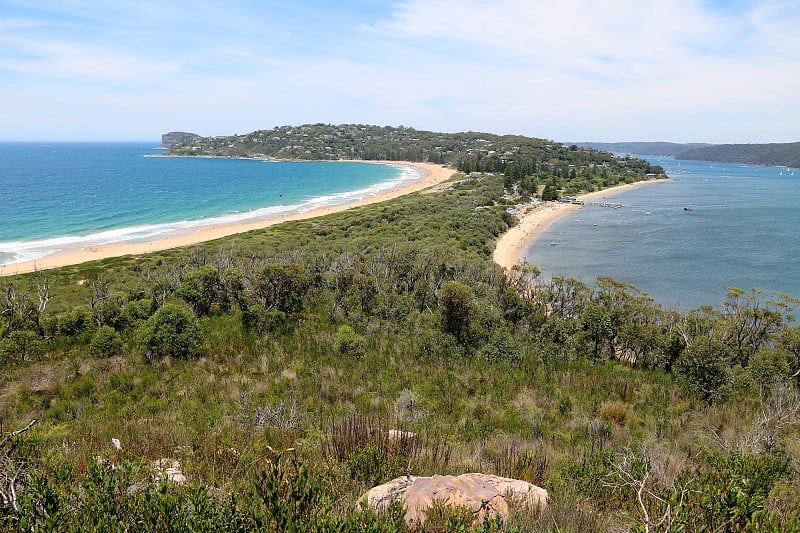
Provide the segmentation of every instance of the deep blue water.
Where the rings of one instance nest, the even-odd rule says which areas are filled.
[[[546,276],[563,275],[592,283],[597,276],[604,275],[632,284],[661,303],[687,309],[703,305],[718,305],[724,299],[727,287],[756,288],[768,293],[776,291],[800,298],[800,170],[781,167],[760,167],[729,163],[678,161],[668,158],[645,156],[650,162],[662,165],[673,181],[648,185],[612,196],[614,201],[625,205],[620,209],[584,207],[557,221],[533,243],[526,255],[528,261],[542,269]],[[691,204],[692,211],[683,210]]]
[[[365,197],[418,177],[417,171],[408,167],[359,163],[329,162],[282,162],[236,159],[148,157],[161,153],[157,143],[0,143],[0,263],[31,259],[66,248],[149,239],[164,234],[189,231],[199,226],[305,211],[313,208]]]

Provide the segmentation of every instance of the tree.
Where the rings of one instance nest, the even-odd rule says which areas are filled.
[[[110,357],[120,355],[125,347],[120,334],[110,326],[104,325],[99,328],[92,337],[89,348],[89,352],[95,357]]]
[[[605,308],[595,303],[590,303],[584,310],[580,318],[582,332],[581,336],[590,349],[593,359],[599,359],[603,352],[610,352],[612,348],[612,341],[613,333],[612,322],[608,312]]]
[[[213,304],[217,303],[221,300],[224,293],[220,275],[218,269],[210,265],[206,265],[197,270],[191,271],[185,275],[176,294],[189,304],[198,315],[209,315]]]
[[[304,266],[297,264],[283,264],[273,263],[264,266],[257,274],[251,284],[251,295],[268,311],[276,309],[288,314],[296,312],[302,309],[302,300],[311,285],[311,278]]]
[[[552,182],[548,182],[545,186],[541,196],[541,201],[548,201],[557,200],[559,196],[558,191],[556,187]]]
[[[715,339],[706,338],[694,342],[688,346],[676,363],[675,368],[677,374],[681,378],[686,389],[707,403],[713,403],[725,397],[732,382],[732,376],[727,355],[727,347]]]
[[[167,356],[181,358],[189,357],[198,353],[203,339],[203,335],[197,318],[189,308],[179,303],[173,302],[165,305],[156,311],[140,328],[137,333],[136,341],[139,346],[147,351],[149,356],[163,357]]]
[[[440,291],[440,300],[442,308],[442,326],[444,331],[450,333],[456,338],[459,343],[464,344],[467,340],[470,322],[471,318],[474,313],[474,297],[472,289],[468,286],[460,282],[454,281],[449,281],[444,284]]]

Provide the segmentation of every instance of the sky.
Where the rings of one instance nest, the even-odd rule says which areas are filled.
[[[158,140],[165,131],[190,131],[206,136],[241,134],[282,125],[359,123],[410,127],[443,132],[474,131],[528,135],[560,141],[653,141],[735,143],[800,141],[800,0],[293,0],[229,1],[71,0],[46,1],[0,0],[0,141]]]

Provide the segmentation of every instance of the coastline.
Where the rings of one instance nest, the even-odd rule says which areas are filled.
[[[448,180],[456,171],[438,164],[389,161],[359,161],[351,162],[397,165],[413,167],[422,171],[422,176],[418,179],[386,191],[354,201],[316,208],[305,212],[287,215],[276,215],[257,220],[201,227],[190,233],[165,237],[144,242],[113,244],[89,247],[58,252],[30,261],[0,265],[0,277],[15,275],[79,264],[87,262],[121,256],[142,254],[198,244],[236,234],[266,228],[279,223],[314,218],[374,203],[378,203],[432,187]]]
[[[554,221],[582,207],[581,205],[556,202],[547,202],[540,205],[529,207],[521,213],[518,224],[503,234],[497,242],[493,255],[493,261],[509,272],[519,262],[523,254],[530,246],[534,239],[551,226]],[[670,182],[670,178],[649,180],[620,185],[594,192],[581,195],[577,198],[582,201],[596,201],[629,190],[656,183]]]

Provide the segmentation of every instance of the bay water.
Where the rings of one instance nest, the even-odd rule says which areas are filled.
[[[779,292],[800,298],[800,169],[743,165],[736,163],[685,161],[653,156],[637,156],[664,167],[671,181],[651,184],[610,196],[610,201],[624,205],[618,209],[585,206],[558,220],[535,240],[525,254],[526,260],[542,269],[545,278],[555,275],[576,278],[590,284],[599,276],[607,276],[634,285],[666,307],[673,306],[686,310],[703,305],[718,306],[724,300],[728,287],[755,288],[768,293]]]
[[[139,242],[192,231],[200,227],[303,212],[316,208],[361,199],[398,186],[420,177],[419,171],[411,167],[353,162],[291,162],[244,159],[151,157],[164,152],[154,143],[0,143],[0,265],[29,260],[67,249],[126,242]]]

